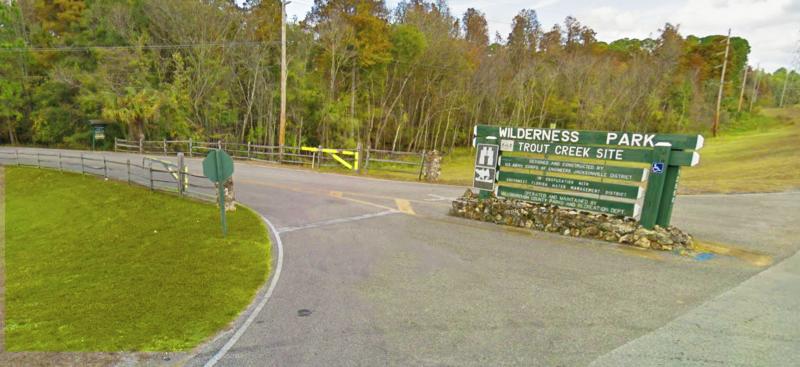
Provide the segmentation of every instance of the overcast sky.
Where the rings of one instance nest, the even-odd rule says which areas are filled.
[[[511,19],[523,8],[531,8],[537,11],[539,19],[546,30],[556,23],[562,23],[566,16],[571,15],[596,31],[599,40],[608,41],[626,37],[636,38],[655,37],[659,34],[658,30],[667,22],[678,24],[682,35],[692,34],[702,36],[713,34],[725,34],[728,28],[732,28],[732,35],[747,38],[752,48],[749,61],[752,66],[759,65],[770,72],[781,67],[798,68],[797,51],[800,44],[800,0],[608,0],[602,1],[574,0],[449,0],[450,10],[460,18],[466,9],[472,7],[484,12],[489,23],[492,40],[496,31],[505,38],[510,30]],[[313,0],[292,0],[286,9],[290,17],[303,18],[311,8]],[[397,0],[387,0],[387,5],[393,8]]]

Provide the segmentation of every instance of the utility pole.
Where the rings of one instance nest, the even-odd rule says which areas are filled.
[[[759,90],[760,77],[760,73],[759,73],[755,75],[755,77],[751,99],[749,107],[748,112],[751,112],[754,105],[757,99]],[[760,65],[761,64],[757,65],[756,71],[757,73],[760,69]]]
[[[719,88],[714,119],[712,127],[712,135],[716,138],[718,131],[719,127],[720,111],[724,85],[727,62],[728,52],[729,54],[730,36],[731,31],[729,27],[728,34],[726,40],[726,45],[725,49]]]
[[[786,75],[784,83],[782,90],[779,106],[780,107],[782,108],[784,104],[784,99],[788,83],[790,76],[790,71],[787,67],[786,71]]]
[[[741,112],[746,83],[749,69],[748,65],[744,65],[744,73],[742,82],[741,86],[741,90],[738,103],[737,112],[737,113]]]
[[[279,160],[282,160],[285,142],[286,116],[286,98],[287,76],[286,47],[286,12],[285,8],[288,2],[284,0],[281,0],[281,56],[280,105],[279,136]]]

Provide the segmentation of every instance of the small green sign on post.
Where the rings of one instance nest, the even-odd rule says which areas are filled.
[[[223,237],[227,234],[227,227],[225,211],[225,200],[224,185],[233,174],[234,170],[234,164],[232,158],[222,150],[216,149],[210,151],[202,162],[203,170],[203,174],[211,181],[217,184]]]

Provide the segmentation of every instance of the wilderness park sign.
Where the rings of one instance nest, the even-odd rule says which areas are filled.
[[[493,191],[497,196],[563,207],[635,218],[646,228],[652,228],[656,223],[665,228],[669,224],[681,166],[693,166],[699,163],[699,154],[695,151],[702,148],[704,139],[700,135],[652,134],[568,130],[562,129],[523,128],[477,125],[474,130],[473,145],[477,148],[473,186],[479,189],[484,196]]]

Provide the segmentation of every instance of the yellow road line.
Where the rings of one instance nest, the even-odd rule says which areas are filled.
[[[400,212],[411,215],[416,215],[416,214],[413,209],[410,202],[408,200],[395,198],[394,200],[397,207]]]
[[[694,250],[702,252],[708,252],[720,255],[731,256],[755,266],[762,267],[768,266],[772,264],[773,260],[772,256],[760,252],[742,249],[722,244],[703,241],[694,241]]]

